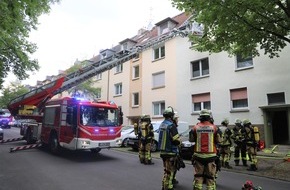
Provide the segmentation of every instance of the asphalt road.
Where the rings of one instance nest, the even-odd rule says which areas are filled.
[[[163,173],[162,162],[159,158],[152,158],[155,164],[150,166],[142,165],[138,162],[138,157],[136,152],[124,151],[117,149],[105,149],[96,155],[92,154],[88,151],[84,152],[79,152],[65,151],[60,155],[56,156],[52,154],[44,149],[33,149],[18,151],[11,153],[9,151],[11,147],[25,144],[23,142],[15,142],[0,144],[0,190],[78,190],[82,189],[87,190],[159,190],[161,189],[161,181]],[[253,181],[255,185],[263,186],[263,190],[289,190],[290,182],[288,182],[238,173],[224,171],[219,174],[217,190],[239,190],[244,182],[249,179]],[[187,164],[185,168],[180,170],[177,175],[179,182],[175,189],[188,190],[192,190],[193,170],[191,165]],[[19,137],[19,128],[4,129],[4,139]]]

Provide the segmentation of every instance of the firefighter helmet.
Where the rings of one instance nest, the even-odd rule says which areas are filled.
[[[146,121],[151,120],[151,119],[150,115],[143,114],[142,116],[141,114],[140,120],[142,121]]]
[[[242,121],[241,120],[237,118],[236,120],[235,118],[235,124],[242,124]]]
[[[224,125],[226,125],[226,127],[229,123],[229,121],[226,117],[224,120],[222,120],[221,124]]]
[[[251,125],[251,121],[250,123],[249,119],[244,119],[243,121],[243,125]]]
[[[210,111],[206,109],[204,109],[200,111],[200,115],[198,116],[206,116],[210,117],[211,115]]]
[[[163,115],[165,117],[174,117],[175,113],[174,114],[174,109],[170,106],[164,110]]]

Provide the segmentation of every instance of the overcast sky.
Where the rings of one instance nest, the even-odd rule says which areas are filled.
[[[180,13],[177,9],[172,7],[170,0],[61,0],[61,3],[53,5],[50,13],[46,15],[41,16],[39,20],[40,24],[37,30],[30,33],[30,40],[38,45],[38,51],[32,57],[38,59],[41,68],[38,72],[32,73],[30,79],[23,81],[22,84],[36,85],[36,80],[44,80],[47,75],[57,75],[59,70],[64,70],[72,66],[76,59],[82,60],[89,59],[98,54],[101,49],[111,48],[123,40],[135,36],[140,28],[147,27],[150,21],[154,24],[168,17],[172,17]],[[6,83],[16,79],[10,76]]]

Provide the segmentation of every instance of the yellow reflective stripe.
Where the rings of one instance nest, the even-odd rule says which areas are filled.
[[[171,139],[176,140],[179,138],[179,134],[175,134],[177,135],[173,136],[173,138]]]
[[[213,152],[214,148],[213,150],[213,133],[208,133],[209,138],[208,147],[209,152]]]
[[[199,133],[197,133],[196,143],[195,147],[196,145],[196,151],[199,152],[201,151],[201,146],[200,148],[201,142],[201,134]]]
[[[161,145],[161,149],[164,150],[165,150],[166,145],[167,133],[165,132],[164,131],[162,136],[161,143],[162,141]]]

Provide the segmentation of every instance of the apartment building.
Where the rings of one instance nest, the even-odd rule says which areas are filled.
[[[262,138],[266,142],[266,146],[273,144],[290,144],[290,86],[286,83],[290,82],[290,69],[289,58],[290,46],[285,47],[278,58],[270,58],[262,52],[260,56],[254,58],[250,56],[244,60],[240,55],[230,56],[224,52],[212,54],[205,52],[198,52],[190,49],[191,43],[186,36],[177,35],[167,38],[177,28],[188,32],[188,16],[183,13],[174,17],[165,19],[155,24],[151,31],[140,30],[136,36],[124,40],[117,46],[112,49],[114,53],[128,50],[138,46],[144,47],[137,57],[115,67],[97,76],[98,82],[94,85],[101,88],[100,100],[112,100],[122,107],[124,114],[124,124],[133,124],[141,114],[150,114],[153,121],[163,120],[162,113],[166,107],[171,106],[176,109],[181,121],[187,121],[193,126],[197,121],[199,111],[204,108],[211,110],[216,124],[219,125],[224,118],[228,118],[232,126],[236,118],[248,119],[255,125],[259,127]],[[109,50],[100,52],[104,54]]]

